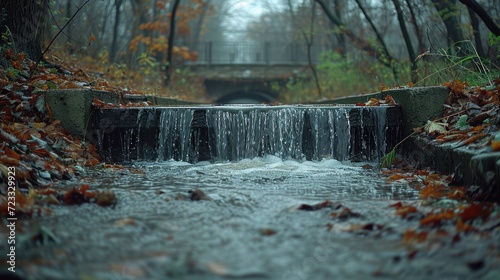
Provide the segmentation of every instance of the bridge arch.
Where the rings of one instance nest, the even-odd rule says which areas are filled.
[[[222,96],[215,101],[216,104],[253,104],[272,103],[277,99],[273,95],[267,92],[263,91],[243,91],[235,91],[228,94]]]

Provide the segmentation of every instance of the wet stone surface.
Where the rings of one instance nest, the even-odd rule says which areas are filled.
[[[453,245],[450,238],[434,243],[410,244],[403,242],[404,231],[418,227],[418,220],[401,219],[389,205],[399,201],[425,209],[418,199],[418,192],[405,183],[387,183],[376,170],[362,168],[362,164],[342,163],[335,160],[312,162],[283,161],[275,157],[268,157],[229,163],[210,164],[203,162],[192,164],[171,161],[159,163],[136,163],[134,167],[145,172],[141,174],[127,170],[91,171],[88,183],[95,187],[113,189],[119,201],[114,208],[103,208],[91,203],[78,206],[51,206],[52,213],[23,222],[24,232],[33,232],[41,226],[55,235],[58,243],[48,242],[43,245],[26,245],[18,250],[17,270],[28,279],[223,279],[227,278],[262,279],[475,279],[499,279],[498,231],[487,238],[469,234]],[[54,187],[67,188],[82,181]],[[311,205],[314,211],[306,211]]]

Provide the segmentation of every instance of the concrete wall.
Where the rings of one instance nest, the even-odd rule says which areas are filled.
[[[370,94],[339,98],[322,102],[320,103],[353,104],[360,102],[365,102],[372,98],[382,99],[389,95],[391,95],[398,104],[402,107],[403,117],[403,136],[409,135],[412,131],[414,127],[418,127],[426,124],[427,120],[433,120],[442,116],[444,109],[443,105],[448,97],[449,91],[448,87],[438,86],[434,86],[432,87],[420,87],[396,89],[387,90]]]
[[[193,104],[186,101],[148,95],[138,95],[128,94],[120,95],[108,92],[88,89],[71,89],[69,90],[49,90],[45,95],[45,100],[50,108],[54,119],[60,119],[63,127],[73,135],[93,141],[92,137],[90,121],[91,113],[91,107],[93,99],[97,98],[105,102],[112,103],[119,103],[121,101],[125,103],[134,102],[148,101],[155,105],[165,106]]]

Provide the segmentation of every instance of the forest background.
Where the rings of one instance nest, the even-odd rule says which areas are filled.
[[[500,6],[497,1],[419,0],[382,0],[378,1],[360,0],[269,0],[251,1],[217,0],[28,0],[48,8],[48,14],[37,27],[45,59],[72,72],[80,71],[97,79],[102,79],[126,89],[134,89],[146,93],[204,102],[210,101],[203,87],[203,80],[191,70],[197,64],[200,48],[208,42],[231,44],[237,42],[264,44],[268,42],[285,45],[299,43],[308,54],[312,48],[322,50],[304,67],[306,75],[289,77],[280,86],[280,101],[286,103],[302,102],[376,91],[386,87],[439,85],[452,80],[461,80],[471,85],[485,85],[500,76],[500,29],[497,23],[500,17]],[[9,33],[4,31],[2,37],[4,42],[9,40]],[[171,45],[171,59],[169,55],[169,41],[173,41]],[[4,9],[1,20],[6,18]],[[164,81],[169,76],[168,86]]]

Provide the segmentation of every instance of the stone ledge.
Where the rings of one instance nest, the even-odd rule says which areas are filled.
[[[384,99],[388,94],[392,96],[397,103],[402,106],[402,115],[403,121],[402,125],[403,131],[403,136],[409,135],[412,131],[414,127],[422,126],[428,121],[442,116],[444,109],[443,105],[449,94],[449,90],[447,87],[439,86],[432,86],[430,87],[417,87],[387,90],[370,94],[344,97],[326,101],[320,103],[329,103],[334,102],[340,104],[352,104],[366,102],[371,98]]]
[[[151,95],[144,95],[126,94],[120,95],[105,91],[101,91],[90,89],[69,89],[67,90],[50,90],[45,93],[45,100],[50,108],[52,113],[52,118],[61,120],[62,126],[72,134],[81,138],[93,141],[91,131],[90,122],[92,101],[95,97],[107,103],[119,103],[121,98],[123,103],[134,102],[148,101],[155,105],[168,106],[195,104],[191,102],[164,97],[160,97]]]
[[[424,167],[430,167],[444,174],[454,174],[454,183],[469,186],[475,185],[479,186],[489,199],[500,200],[500,183],[498,179],[500,176],[500,152],[491,152],[491,149],[486,148],[475,150],[457,146],[459,142],[455,142],[442,144],[430,141],[426,139],[418,137],[412,137],[404,152],[406,157],[410,162],[419,163]]]

